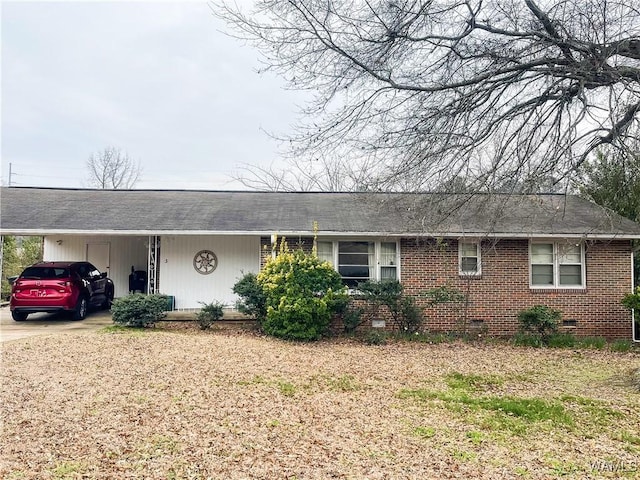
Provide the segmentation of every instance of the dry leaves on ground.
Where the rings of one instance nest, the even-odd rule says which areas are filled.
[[[219,331],[189,332],[173,328],[158,331],[36,337],[3,345],[1,409],[3,424],[0,477],[9,478],[291,479],[536,478],[596,478],[640,475],[640,396],[623,378],[640,365],[638,355],[606,352],[515,348],[510,346],[455,343],[435,345],[397,343],[384,346],[369,346],[347,341],[294,344],[255,335]],[[553,415],[547,418],[509,411],[509,400]]]

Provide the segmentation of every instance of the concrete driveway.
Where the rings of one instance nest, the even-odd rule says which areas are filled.
[[[0,342],[5,342],[40,335],[45,335],[66,332],[83,332],[96,331],[104,327],[112,324],[111,315],[109,311],[90,311],[85,320],[79,321],[74,321],[63,315],[39,313],[29,315],[26,321],[18,322],[13,320],[8,306],[4,306],[0,308]]]

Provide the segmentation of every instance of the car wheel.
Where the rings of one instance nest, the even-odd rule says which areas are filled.
[[[106,310],[110,309],[111,306],[113,302],[114,297],[114,293],[113,290],[106,291],[106,295],[104,300],[102,304],[102,308]]]
[[[14,321],[25,321],[28,315],[29,314],[25,313],[16,311],[12,311],[12,317]]]
[[[76,320],[82,320],[86,317],[87,313],[88,304],[87,303],[87,299],[84,297],[80,297],[77,302],[76,307],[73,314],[73,319]]]

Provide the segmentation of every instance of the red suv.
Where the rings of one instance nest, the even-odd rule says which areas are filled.
[[[106,273],[102,273],[89,262],[41,262],[26,268],[22,273],[13,283],[10,304],[13,320],[18,321],[24,321],[29,314],[39,312],[51,312],[64,311],[72,313],[74,319],[81,320],[85,318],[89,307],[96,307],[109,308],[114,297],[114,285]]]

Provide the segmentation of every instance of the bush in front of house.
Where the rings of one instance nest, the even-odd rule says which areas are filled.
[[[364,302],[367,306],[365,317],[371,319],[379,315],[380,308],[385,306],[388,311],[391,322],[395,328],[401,332],[413,334],[421,329],[424,320],[422,310],[416,303],[415,297],[405,294],[403,286],[398,280],[383,280],[379,281],[371,280],[359,283],[357,289],[358,293],[356,297],[359,300]],[[345,329],[347,329],[347,324],[345,321]]]
[[[520,311],[518,315],[518,320],[520,324],[520,328],[522,332],[527,335],[531,335],[540,339],[542,343],[547,343],[548,339],[557,332],[560,322],[562,316],[560,311],[544,305],[536,305],[527,309]]]
[[[350,302],[343,312],[342,317],[344,332],[349,334],[354,333],[359,326],[365,321],[365,317],[363,316],[365,313],[365,308],[358,306],[354,305]]]
[[[233,292],[241,298],[236,304],[238,311],[255,319],[259,322],[262,322],[266,316],[267,308],[267,301],[265,293],[262,287],[258,282],[256,273],[246,273],[233,287]]]
[[[200,329],[203,330],[209,329],[213,324],[215,322],[219,320],[223,317],[224,311],[223,313],[224,304],[216,301],[209,303],[199,302],[202,306],[201,310],[196,313],[196,321]]]
[[[634,293],[627,294],[622,300],[622,304],[628,309],[633,310],[640,311],[640,287],[637,287]]]
[[[140,293],[136,293],[114,300],[111,309],[113,322],[118,325],[130,327],[153,327],[155,323],[165,317],[168,303],[168,296],[160,294],[153,294],[147,295]]]
[[[291,251],[287,246],[283,240],[277,258],[270,258],[263,269],[257,276],[257,282],[262,288],[266,298],[266,317],[261,326],[265,333],[284,339],[306,341],[316,340],[326,334],[333,315],[345,309],[348,299],[346,289],[339,274],[333,268],[330,263],[321,261],[315,254],[308,254],[299,249]]]

